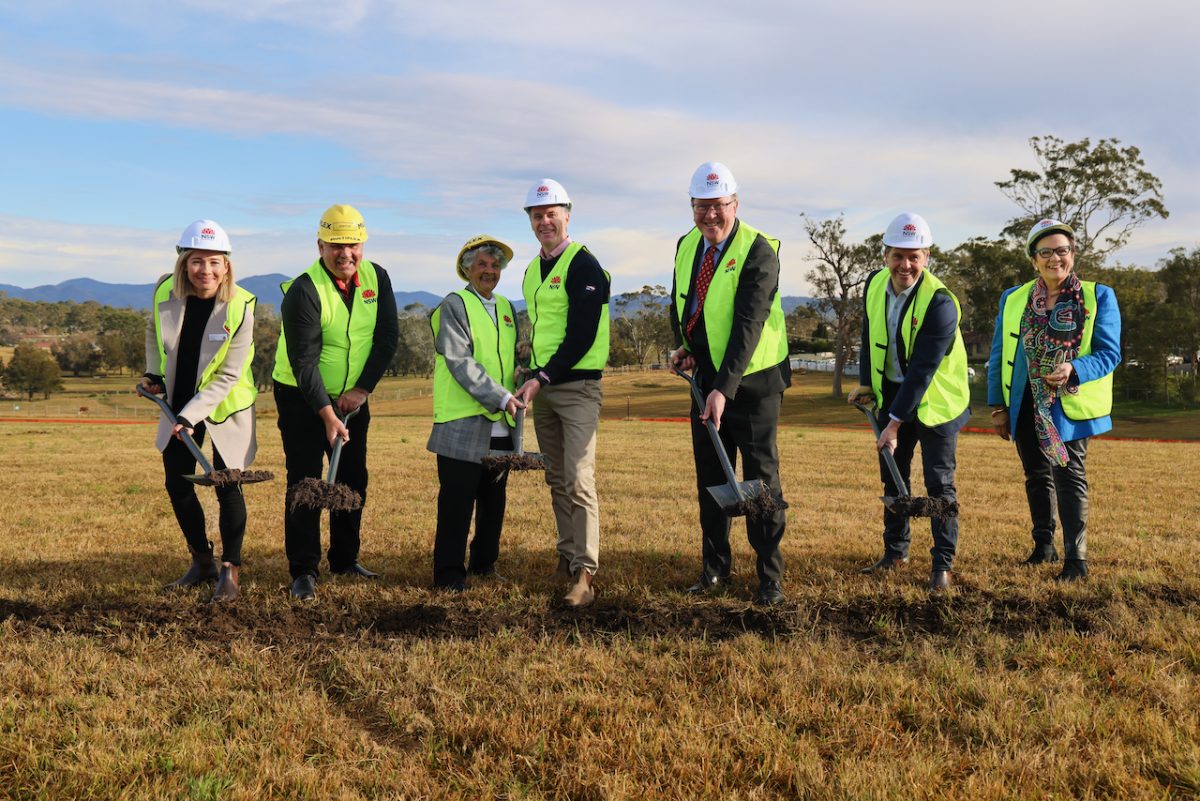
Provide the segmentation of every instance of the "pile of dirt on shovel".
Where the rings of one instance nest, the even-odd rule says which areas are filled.
[[[959,508],[957,501],[951,501],[941,498],[935,498],[915,496],[896,497],[888,508],[892,514],[908,517],[928,517],[942,519],[947,519],[958,516]]]
[[[262,470],[242,470],[234,468],[213,471],[207,478],[212,486],[218,488],[232,485],[264,482],[275,479],[273,472]]]
[[[517,454],[513,453],[502,455],[487,455],[482,458],[481,463],[484,468],[490,471],[499,473],[506,470],[515,471],[545,470],[544,460],[528,453]]]
[[[775,498],[768,487],[764,483],[758,493],[739,502],[730,513],[730,516],[745,516],[752,520],[761,520],[772,516],[777,512],[788,508],[788,504],[780,499]]]
[[[328,509],[332,511],[352,511],[362,507],[362,496],[344,484],[333,484],[314,478],[306,478],[288,490],[287,500],[289,509],[294,511],[299,507],[314,509]]]

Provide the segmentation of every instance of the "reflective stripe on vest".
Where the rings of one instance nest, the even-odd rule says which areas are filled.
[[[197,388],[197,394],[212,382],[225,359],[232,341],[244,322],[247,309],[253,310],[257,300],[254,295],[235,285],[234,296],[226,306],[226,338],[217,352],[201,373]],[[254,346],[252,341],[241,374],[226,396],[216,407],[207,419],[218,424],[223,422],[234,413],[253,406],[257,397],[257,391],[252,372]],[[167,275],[156,288],[153,301],[153,315],[160,362],[158,374],[165,377],[167,357],[163,338],[159,305],[171,298],[173,286],[173,276]]]
[[[576,254],[585,248],[581,244],[573,242],[567,246],[546,278],[541,280],[540,257],[535,256],[525,271],[522,290],[531,327],[531,369],[536,371],[544,367],[565,339],[569,302],[565,287],[570,264]],[[610,329],[609,305],[607,301],[603,304],[595,338],[590,348],[570,370],[603,370],[608,361]],[[609,273],[603,270],[606,280],[610,279]]]
[[[1003,397],[1006,406],[1010,405],[1010,394],[1017,348],[1022,347],[1020,330],[1022,318],[1037,278],[1010,293],[1005,301],[1002,317],[1002,365],[1001,376]],[[1059,395],[1064,413],[1071,420],[1082,421],[1106,416],[1111,414],[1113,374],[1110,373],[1102,378],[1078,385],[1078,393],[1063,393]],[[1085,319],[1078,356],[1090,355],[1097,307],[1096,282],[1081,281]]]
[[[355,385],[371,352],[378,313],[378,276],[374,265],[366,259],[360,262],[358,270],[359,286],[355,286],[350,308],[319,259],[305,271],[314,284],[320,304],[321,314],[322,344],[318,367],[326,391],[335,400]],[[277,349],[273,380],[287,385],[298,386],[288,355],[284,332],[281,328]],[[294,281],[290,280],[280,285],[285,295]]]
[[[722,253],[706,295],[704,310],[705,328],[710,355],[717,370],[721,368],[732,330],[734,313],[734,301],[741,273],[753,244],[761,232],[740,221],[737,232]],[[749,375],[776,365],[788,357],[785,317],[782,309],[780,293],[777,288],[758,343],[743,375]],[[703,239],[699,229],[693,228],[682,240],[677,251],[675,267],[676,304],[678,319],[685,325],[687,320],[686,309],[688,291],[692,284],[692,273],[697,251]],[[780,241],[763,235],[777,255]]]
[[[954,339],[949,351],[942,359],[929,386],[918,404],[917,417],[923,425],[932,427],[956,419],[970,405],[966,352],[960,329],[956,324]],[[886,289],[891,274],[884,268],[874,275],[866,289],[866,305],[869,340],[871,344],[870,362],[872,387],[878,408],[883,409],[882,391],[888,342],[894,333],[887,330]],[[906,363],[911,357],[917,334],[924,323],[929,305],[938,291],[950,295],[961,320],[961,308],[956,297],[929,270],[924,270],[906,313],[907,319],[900,323],[901,343]]]
[[[509,301],[501,295],[495,294],[497,319],[493,321],[482,301],[468,288],[453,293],[462,298],[467,314],[473,357],[489,375],[511,393],[515,391],[515,354],[516,334],[515,315]],[[440,423],[481,415],[492,421],[498,421],[503,413],[510,428],[516,422],[501,410],[489,411],[464,389],[453,376],[442,354],[436,353],[435,360],[433,390],[434,406],[434,423]],[[441,304],[430,317],[435,342],[440,329]]]

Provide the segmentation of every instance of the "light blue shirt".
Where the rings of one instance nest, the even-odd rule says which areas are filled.
[[[728,241],[728,237],[715,245],[710,245],[702,238],[705,248],[702,252],[701,257],[701,264],[703,264],[703,258],[707,253],[709,249],[716,249],[713,255],[714,267],[720,262],[723,251]],[[687,319],[690,319],[695,313],[697,302],[697,298],[694,292],[687,309]]]
[[[898,330],[901,314],[909,297],[919,282],[914,283],[899,293],[895,293],[890,277],[885,286],[885,307],[888,335],[888,344],[885,360],[885,377],[894,383],[901,383],[904,377],[898,355],[898,348],[900,340]]]

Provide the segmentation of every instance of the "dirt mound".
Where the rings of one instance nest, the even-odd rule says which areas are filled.
[[[287,503],[290,510],[294,511],[299,507],[314,509],[328,509],[332,511],[353,511],[362,507],[362,497],[348,486],[336,483],[332,484],[315,478],[307,478],[290,488],[287,493]]]
[[[958,503],[941,498],[934,498],[918,496],[903,496],[894,498],[889,506],[889,511],[896,515],[907,517],[928,517],[942,519],[948,519],[957,516],[959,511]]]

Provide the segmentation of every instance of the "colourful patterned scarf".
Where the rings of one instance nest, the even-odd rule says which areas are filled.
[[[1028,365],[1032,395],[1035,429],[1041,451],[1058,466],[1065,466],[1070,460],[1061,436],[1053,422],[1050,411],[1059,393],[1078,394],[1078,385],[1053,387],[1041,379],[1052,372],[1056,367],[1077,357],[1081,343],[1086,312],[1083,303],[1081,282],[1073,270],[1061,284],[1051,307],[1048,288],[1040,276],[1031,293],[1021,321],[1021,338]]]

